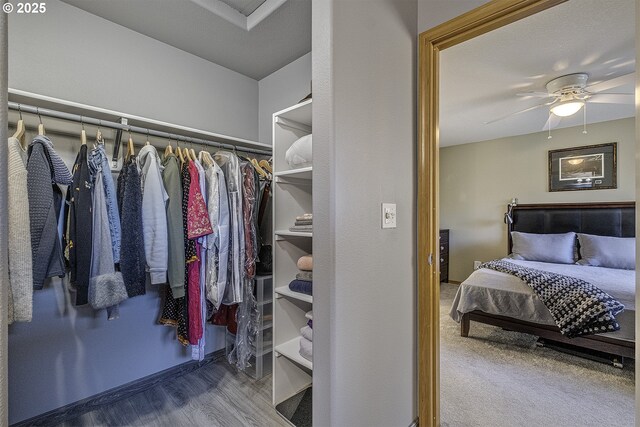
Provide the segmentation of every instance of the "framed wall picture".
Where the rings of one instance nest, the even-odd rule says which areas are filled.
[[[608,189],[617,189],[617,142],[611,143],[554,150],[549,150],[549,192],[562,191]]]

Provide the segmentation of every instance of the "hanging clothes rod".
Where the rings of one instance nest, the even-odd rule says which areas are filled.
[[[215,141],[192,137],[136,126],[105,120],[98,119],[81,115],[68,113],[60,111],[12,102],[8,102],[9,109],[26,113],[92,125],[146,135],[172,140],[174,140],[203,145],[212,146],[254,154],[271,155],[271,151],[249,148]]]

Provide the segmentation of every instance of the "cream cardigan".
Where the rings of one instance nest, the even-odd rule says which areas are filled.
[[[33,282],[32,277],[32,258],[29,207],[27,192],[27,182],[26,153],[22,148],[18,139],[11,137],[8,142],[8,224],[9,279],[10,283],[9,290],[9,323],[15,322],[29,322],[32,318]]]

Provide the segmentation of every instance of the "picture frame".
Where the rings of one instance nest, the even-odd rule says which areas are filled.
[[[549,192],[563,191],[613,189],[617,188],[617,142],[610,143],[553,150],[548,151],[549,163],[548,167],[549,173]]]

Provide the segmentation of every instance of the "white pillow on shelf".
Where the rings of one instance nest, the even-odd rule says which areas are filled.
[[[285,153],[285,159],[292,169],[304,167],[312,165],[312,134],[310,134],[302,137],[295,141]]]

